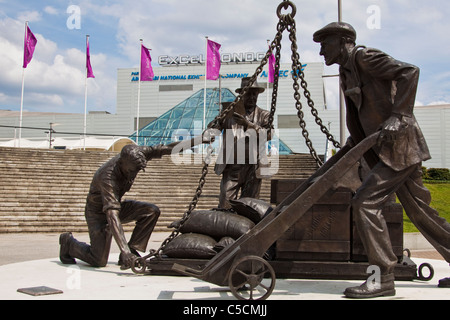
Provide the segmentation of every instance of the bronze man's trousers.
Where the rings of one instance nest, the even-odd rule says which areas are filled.
[[[445,259],[450,264],[450,225],[444,218],[440,217],[436,210],[430,207],[431,197],[429,191],[423,186],[421,164],[414,165],[399,172],[395,171],[380,161],[369,173],[364,179],[362,186],[358,189],[352,201],[352,207],[356,224],[371,265],[376,265],[380,267],[382,274],[392,273],[397,262],[397,258],[393,252],[386,223],[381,213],[381,209],[395,191],[407,215],[417,228]]]
[[[80,259],[95,267],[103,267],[107,265],[111,245],[112,235],[108,228],[106,215],[104,213],[92,212],[87,206],[85,214],[86,220],[88,225],[90,241],[90,245],[78,241],[74,239],[70,245],[69,254],[71,257]],[[119,217],[122,223],[126,223],[136,221],[136,225],[133,231],[130,239],[128,243],[129,247],[138,251],[145,252],[149,240],[160,214],[159,208],[155,205],[143,202],[129,200],[122,202]]]
[[[253,164],[228,164],[222,174],[222,178],[220,186],[219,208],[224,209],[232,208],[228,200],[233,200],[238,199],[239,193],[240,190],[240,198],[246,197],[255,198],[259,198],[259,195],[262,182],[263,181],[256,176],[257,165]]]

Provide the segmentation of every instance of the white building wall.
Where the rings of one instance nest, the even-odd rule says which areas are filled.
[[[415,107],[414,113],[424,135],[431,153],[432,158],[422,164],[426,167],[443,168],[450,168],[450,141],[448,138],[450,134],[450,105],[440,105],[434,106]]]
[[[52,129],[57,132],[52,136],[65,138],[68,137],[81,137],[84,130],[84,114],[62,114],[32,113],[24,112],[23,117],[23,127],[39,128],[43,129],[22,129],[22,138],[27,139],[47,139],[50,123],[52,123]],[[87,118],[87,134],[95,134],[114,135],[128,137],[133,130],[132,123],[129,123],[123,116],[119,115],[105,114],[89,114]],[[10,112],[4,111],[0,111],[0,125],[15,127],[19,127],[19,112],[14,111]],[[19,129],[0,127],[0,141],[8,140],[18,138],[19,134]]]
[[[141,82],[141,90],[139,112],[139,117],[157,117],[170,109],[205,87],[204,74],[204,66],[180,66],[153,68],[157,80]],[[117,113],[123,115],[129,115],[129,121],[133,121],[137,114],[138,81],[131,81],[138,79],[138,69],[118,69]],[[335,119],[327,120],[336,116],[336,111],[324,110],[323,79],[322,81],[323,63],[307,63],[304,69],[305,80],[315,106],[321,115],[325,117],[324,124],[328,125],[328,121],[335,122]],[[278,127],[278,115],[290,115],[297,118],[297,110],[295,106],[293,83],[291,76],[291,64],[281,64],[276,112],[274,119],[274,127]],[[259,64],[228,64],[222,65],[221,72],[222,76],[221,81],[206,81],[206,88],[227,88],[237,95],[234,91],[241,86],[241,78],[254,75]],[[320,132],[311,115],[311,110],[304,95],[304,89],[300,87],[299,91],[305,119],[309,123],[306,129],[311,130],[311,139],[318,144],[318,153],[323,153],[325,146],[325,136]],[[279,137],[292,148],[293,152],[309,152],[305,145],[301,132],[298,126],[292,129],[279,129]],[[269,89],[259,96],[258,104],[261,108],[270,110],[273,89]],[[192,84],[192,90],[184,91],[159,91],[159,85],[185,85]],[[267,65],[257,79],[261,86],[267,87]],[[166,80],[166,77],[175,77],[184,76],[186,80]],[[193,75],[195,79],[188,78]],[[338,126],[338,122],[333,125]],[[337,134],[339,130],[336,126]]]
[[[204,87],[205,83],[203,79],[170,80],[160,80],[164,76],[187,76],[191,75],[204,76],[204,66],[192,66],[164,67],[154,68],[158,80],[141,83],[140,117],[158,117]],[[118,69],[117,78],[117,101],[116,114],[91,113],[87,116],[87,133],[129,136],[134,132],[135,120],[137,113],[138,81],[131,81],[138,69]],[[450,105],[415,107],[415,114],[427,141],[433,159],[422,164],[427,167],[442,168],[450,168],[450,143],[447,138],[450,134]],[[289,116],[296,120],[293,127],[278,129],[279,137],[296,153],[309,153],[299,125],[293,95],[292,80],[289,73],[284,72],[291,69],[291,64],[283,64],[280,68],[284,76],[280,77],[276,114],[274,120],[275,128],[278,128],[278,116]],[[329,128],[335,139],[339,141],[339,111],[324,109],[323,82],[322,76],[323,70],[323,63],[307,63],[304,73],[308,88],[323,124]],[[84,114],[66,114],[28,113],[24,112],[23,126],[44,128],[48,128],[50,122],[55,123],[54,130],[61,132],[83,133]],[[234,94],[236,88],[240,87],[242,76],[252,76],[259,64],[223,64],[221,70],[224,77],[221,81],[222,88],[229,88]],[[310,137],[317,152],[322,155],[325,150],[326,138],[315,122],[304,95],[303,88],[300,89],[302,108]],[[0,111],[0,125],[19,126],[19,112]],[[270,108],[272,89],[259,95],[258,105],[265,109]],[[182,91],[159,91],[160,85],[192,85],[192,90]],[[48,135],[42,130],[29,130],[23,129],[22,138],[44,138]],[[0,126],[0,140],[12,139],[19,133],[12,128],[4,128]],[[267,82],[267,66],[258,81],[261,85],[266,86]],[[207,81],[207,88],[219,87],[219,81]]]
[[[296,153],[309,153],[310,151],[305,143],[305,139],[302,133],[300,126],[298,128],[286,129],[279,129],[280,134],[279,135],[282,140]],[[326,136],[320,131],[320,127],[316,124],[314,119],[309,110],[305,109],[305,114],[306,128],[309,134],[308,138],[312,141],[314,148],[318,154],[324,154],[326,146]],[[338,110],[322,110],[318,113],[323,123],[329,130],[335,140],[339,141],[339,114]],[[298,119],[296,113],[291,117]]]
[[[205,87],[204,74],[204,66],[193,66],[161,67],[153,69],[158,80],[141,82],[140,109],[140,116],[147,117],[157,117]],[[118,69],[117,114],[137,114],[138,81],[132,81],[133,77],[137,77],[138,69]],[[228,64],[222,65],[221,72],[223,76],[221,80],[221,87],[230,89],[234,94],[236,89],[240,87],[242,76],[253,76],[259,64]],[[296,112],[293,102],[293,91],[292,86],[293,82],[290,76],[291,65],[283,64],[280,69],[282,73],[279,82],[279,91],[277,109],[277,114],[291,114]],[[324,107],[322,77],[323,63],[310,63],[305,68],[305,79],[316,105],[320,110]],[[193,85],[192,90],[186,91],[171,91],[159,92],[159,85],[185,85],[187,84]],[[261,86],[267,86],[267,67],[265,67],[262,74],[256,79]],[[263,108],[267,108],[267,91],[259,96],[258,105]],[[219,88],[219,80],[206,82],[206,88]],[[187,80],[161,80],[166,76],[185,76]],[[189,76],[198,76],[201,78],[188,79]],[[239,76],[231,78],[234,74]],[[268,90],[271,96],[272,90]]]

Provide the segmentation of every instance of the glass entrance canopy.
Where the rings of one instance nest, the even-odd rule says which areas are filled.
[[[205,112],[206,125],[210,123],[221,111],[221,102],[233,102],[237,97],[228,89],[224,88],[220,90],[217,88],[208,88],[206,91],[206,108],[204,108],[204,89],[200,90],[153,121],[138,131],[137,134],[139,135],[138,144],[150,146],[161,144],[167,145],[175,141],[184,140],[200,135],[203,131],[203,118]],[[290,154],[293,152],[281,141],[277,139],[275,141],[279,154]],[[136,132],[128,138],[136,142]]]

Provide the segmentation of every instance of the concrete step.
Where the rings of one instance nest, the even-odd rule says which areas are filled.
[[[86,198],[93,175],[100,166],[117,153],[110,152],[0,148],[0,174],[2,178],[0,186],[0,233],[11,232],[61,232],[65,231],[86,232],[87,228],[84,217],[84,209]],[[123,198],[132,199],[154,203],[161,209],[161,215],[155,231],[171,231],[166,227],[173,221],[181,218],[186,211],[195,194],[204,165],[192,156],[190,164],[178,165],[172,162],[170,156],[166,156],[161,159],[154,159],[148,163],[146,171],[139,173],[131,190]],[[310,155],[294,155],[292,156],[280,156],[278,172],[271,178],[306,178],[316,170],[316,164]],[[213,172],[214,165],[210,165],[203,192],[197,205],[197,210],[210,209],[218,205],[220,177]],[[261,199],[270,201],[270,179],[265,179],[262,184]],[[124,228],[131,232],[135,224],[129,224]]]

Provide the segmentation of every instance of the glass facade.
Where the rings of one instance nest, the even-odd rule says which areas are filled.
[[[149,145],[147,146],[162,144],[166,145],[172,142],[182,140],[189,139],[195,136],[200,135],[203,131],[203,117],[205,112],[206,125],[212,121],[217,116],[221,110],[220,102],[231,102],[235,100],[236,96],[228,89],[221,89],[220,94],[218,88],[206,89],[206,107],[204,112],[204,89],[200,90],[159,117],[138,131],[138,145]],[[290,154],[293,152],[281,141],[275,138],[271,143],[277,144],[278,154]],[[136,142],[136,132],[129,138]],[[221,95],[219,100],[219,94]]]

